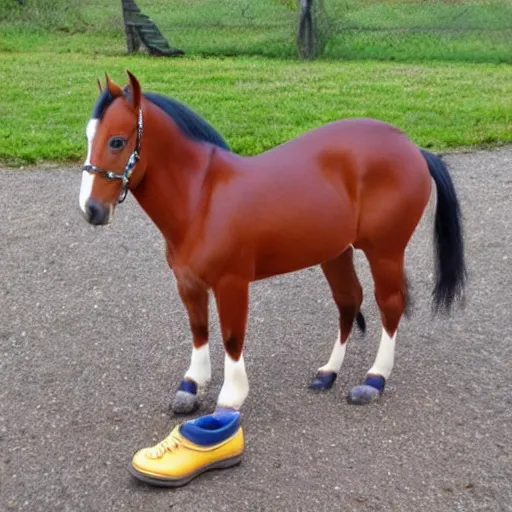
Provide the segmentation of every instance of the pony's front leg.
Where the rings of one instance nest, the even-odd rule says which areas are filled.
[[[197,285],[191,285],[178,282],[178,288],[181,299],[187,310],[193,339],[193,345],[190,365],[177,391],[172,404],[173,413],[186,414],[195,411],[199,406],[198,391],[207,387],[211,379],[211,367],[208,340],[208,294],[207,290]]]
[[[236,277],[223,278],[214,288],[214,291],[219,317],[225,352],[224,382],[217,400],[217,409],[227,408],[237,410],[241,408],[249,392],[249,385],[243,358],[243,348],[248,314],[249,292],[249,282]]]

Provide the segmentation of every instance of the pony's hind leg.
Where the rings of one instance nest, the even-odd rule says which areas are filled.
[[[339,312],[339,332],[329,359],[325,365],[318,369],[317,373],[310,386],[311,389],[322,390],[331,388],[342,365],[345,355],[347,341],[352,329],[354,321],[359,312],[363,296],[362,289],[355,271],[353,260],[354,248],[350,247],[336,258],[322,264],[321,267],[330,287],[335,302]]]
[[[188,414],[199,408],[198,391],[205,388],[211,380],[211,369],[208,339],[208,291],[202,288],[183,284],[178,281],[178,290],[183,303],[187,309],[193,340],[193,345],[190,365],[175,395],[172,405],[173,412],[179,414]]]
[[[406,305],[406,284],[404,274],[404,253],[402,252],[391,255],[369,251],[365,251],[369,261],[372,274],[375,284],[375,296],[381,314],[382,328],[382,336],[374,363],[367,373],[364,384],[354,387],[349,394],[349,402],[356,404],[366,404],[378,399],[384,390],[385,384],[392,371],[394,363],[396,333]]]

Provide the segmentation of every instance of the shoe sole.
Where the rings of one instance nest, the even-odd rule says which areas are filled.
[[[137,479],[145,483],[156,486],[165,487],[177,487],[185,485],[201,474],[210,470],[219,469],[226,469],[238,465],[242,461],[243,453],[240,455],[212,463],[197,470],[181,478],[172,478],[160,477],[144,474],[146,473],[141,472],[131,465],[129,467],[130,474]]]

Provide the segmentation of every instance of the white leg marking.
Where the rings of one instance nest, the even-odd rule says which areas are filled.
[[[225,407],[239,410],[243,404],[249,392],[249,385],[245,368],[243,354],[238,361],[234,361],[227,353],[225,357],[224,382],[218,398],[217,405],[221,407]]]
[[[338,333],[338,337],[334,344],[334,345],[329,361],[325,365],[318,369],[319,372],[333,372],[338,373],[341,367],[345,357],[346,347],[347,343],[341,344],[340,339],[340,333]]]
[[[83,170],[79,199],[79,204],[81,209],[85,214],[85,206],[92,192],[94,179],[94,175]],[[88,148],[86,158],[84,165],[90,165],[90,161],[92,150],[92,146],[93,140],[96,134],[97,127],[99,120],[97,119],[92,119],[87,123],[86,133]]]
[[[211,367],[209,345],[207,342],[206,344],[198,348],[193,347],[192,352],[190,365],[184,377],[194,381],[200,387],[206,387],[209,383],[211,379]]]
[[[382,376],[387,380],[392,371],[394,363],[395,346],[396,332],[391,338],[388,334],[385,329],[383,329],[380,343],[374,364],[368,372],[368,374]]]

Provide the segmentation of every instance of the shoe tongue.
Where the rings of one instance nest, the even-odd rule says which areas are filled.
[[[233,436],[237,431],[240,425],[240,413],[237,411],[220,410],[212,414],[200,417],[196,419],[183,423],[180,427],[179,432],[184,438],[195,444],[202,446],[210,446],[218,444]]]

